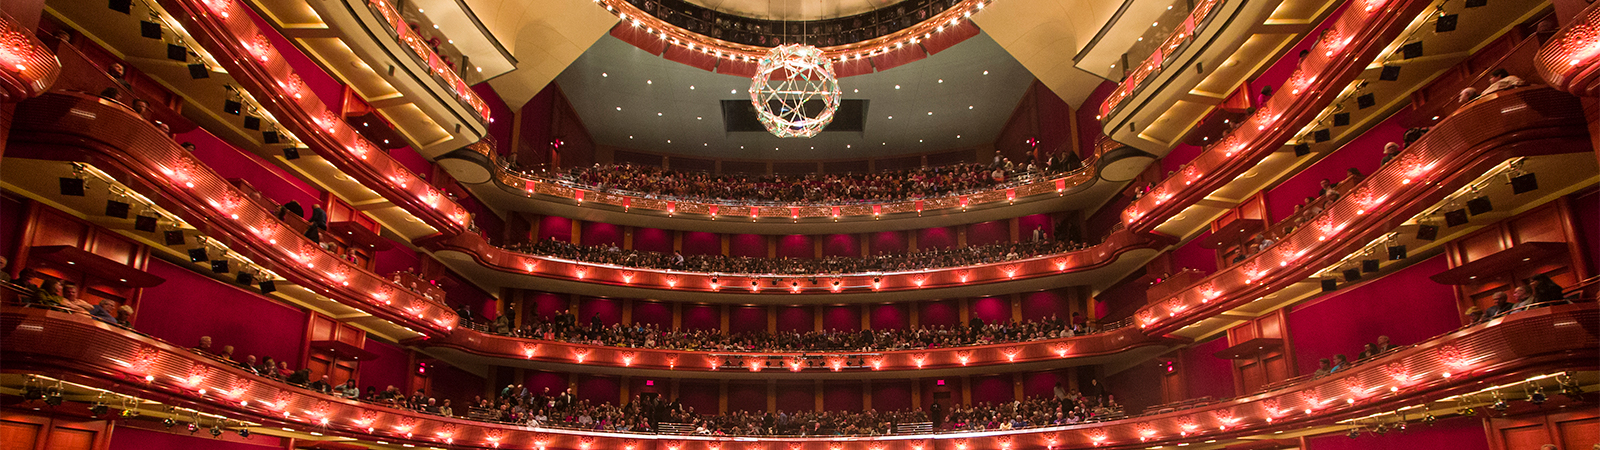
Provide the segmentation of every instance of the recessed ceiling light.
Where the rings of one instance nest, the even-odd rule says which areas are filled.
[[[669,144],[672,142],[669,138],[667,141],[666,139],[666,143],[670,143]]]
[[[897,84],[894,88],[897,90],[898,90],[902,87],[901,86]]]
[[[453,44],[453,39],[447,39],[447,44]]]
[[[813,150],[816,148],[813,146],[811,147],[809,148]]]
[[[890,120],[894,119],[893,118],[893,116],[888,116],[887,118]]]
[[[880,145],[882,145],[886,146],[886,142],[884,142]]]
[[[709,144],[707,143],[703,143],[703,147],[704,146],[708,147]]]
[[[1159,25],[1159,22],[1153,22],[1152,25],[1152,27],[1155,27]]]
[[[617,107],[616,108],[617,111],[621,111],[623,109],[619,106]]]
[[[418,11],[420,13],[424,12],[426,11],[422,8],[419,8]]]
[[[737,94],[737,90],[730,90],[730,93],[733,94]]]
[[[436,24],[434,25],[433,26],[434,29],[438,29],[440,28],[439,25]]]
[[[919,138],[919,143],[921,143],[925,141],[921,139],[920,140]]]
[[[703,117],[701,116],[697,116],[696,119],[699,120],[703,120]]]
[[[745,149],[745,146],[741,145],[740,148],[741,149]]]
[[[1170,5],[1165,9],[1170,10],[1174,7]]]
[[[933,115],[933,112],[930,111],[926,114],[929,115],[931,115],[929,116]]]
[[[852,148],[852,145],[848,144],[847,145],[847,149]]]
[[[990,72],[986,70],[981,74],[986,75],[990,74],[988,73]]]
[[[1112,64],[1111,63],[1110,68],[1115,68],[1116,66],[1116,64]]]
[[[688,88],[691,90],[695,90],[695,86],[692,85]]]
[[[658,113],[658,117],[663,116],[663,113],[659,112]]]
[[[945,80],[939,79],[938,78],[937,82],[942,84],[944,81]]]
[[[634,136],[630,135],[629,138],[630,139],[634,139]]]
[[[780,149],[776,147],[775,146],[774,150],[777,151]]]
[[[959,139],[961,138],[961,135],[957,134],[959,135],[956,135],[956,138]]]
[[[853,89],[853,93],[859,93],[859,89]]]
[[[1136,40],[1139,42],[1142,42],[1143,38],[1144,37],[1140,37]]]
[[[608,73],[603,72],[601,75],[603,76],[601,77],[608,77]]]
[[[653,81],[651,80],[647,80],[647,85],[653,85]]]

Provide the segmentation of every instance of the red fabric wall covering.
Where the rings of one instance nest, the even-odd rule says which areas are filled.
[[[1066,289],[1058,289],[1045,291],[1020,294],[1022,321],[1035,321],[1055,317],[1066,320],[1070,315],[1068,304],[1073,295]]]
[[[872,73],[874,69],[871,64],[871,59],[856,59],[852,58],[850,60],[834,64],[834,68],[836,73],[836,77],[841,78],[845,77]]]
[[[682,305],[681,310],[682,315],[681,324],[683,329],[719,330],[721,326],[719,307],[714,305],[697,305]]]
[[[1218,334],[1218,338],[1187,348],[1181,352],[1181,375],[1185,383],[1188,398],[1211,397],[1217,399],[1233,397],[1235,393],[1231,360],[1215,357],[1214,354],[1229,347],[1228,341],[1223,334]]]
[[[703,232],[686,232],[682,232],[682,253],[685,255],[718,255],[722,254],[720,235],[715,233]]]
[[[1109,234],[1111,228],[1119,223],[1121,219],[1121,212],[1131,204],[1131,198],[1124,195],[1119,195],[1103,206],[1085,221],[1083,239],[1087,242],[1098,242]]]
[[[728,254],[731,256],[740,256],[764,258],[768,256],[767,247],[765,236],[753,234],[737,234],[729,236],[729,245]]]
[[[906,233],[899,231],[886,231],[872,234],[869,240],[869,251],[874,255],[904,252],[909,248],[906,238]]]
[[[794,258],[811,259],[815,257],[815,251],[812,241],[812,236],[806,235],[784,235],[778,237],[777,252],[777,256],[783,258]]]
[[[712,380],[682,380],[679,384],[677,399],[687,408],[692,408],[694,412],[702,414],[714,414],[718,413],[719,385],[718,381]]]
[[[1280,220],[1294,213],[1294,207],[1308,197],[1314,197],[1318,194],[1320,180],[1325,179],[1336,184],[1347,177],[1346,170],[1355,167],[1364,174],[1373,174],[1380,166],[1383,146],[1388,142],[1401,143],[1405,129],[1402,125],[1411,119],[1409,106],[1327,156],[1266,192],[1266,203],[1272,219]]]
[[[1572,200],[1571,204],[1573,208],[1572,214],[1579,229],[1580,247],[1587,250],[1586,254],[1587,262],[1591,275],[1600,270],[1600,251],[1595,250],[1600,247],[1600,190],[1591,189],[1585,192],[1570,196]]]
[[[977,223],[968,225],[967,234],[967,244],[973,246],[983,245],[1006,242],[1010,241],[1009,227],[1006,220]]]
[[[513,111],[509,107],[493,88],[488,83],[479,83],[470,87],[473,91],[489,108],[491,116],[490,122],[486,125],[488,138],[494,143],[498,152],[505,155],[511,151],[511,138],[514,121]]]
[[[870,326],[874,329],[903,329],[909,327],[909,319],[907,306],[903,303],[890,303],[890,304],[869,305],[870,311]]]
[[[762,306],[732,306],[730,310],[729,324],[731,333],[757,332],[767,332],[767,316],[766,307]]]
[[[950,227],[937,227],[917,230],[917,248],[920,250],[953,248],[956,244],[956,234],[954,228]]]
[[[1054,388],[1057,382],[1065,389],[1069,389],[1069,372],[1064,370],[1045,372],[1038,372],[1023,374],[1017,374],[1023,384],[1023,393],[1025,398],[1054,398]]]
[[[823,326],[823,330],[855,331],[860,329],[860,318],[859,314],[860,310],[858,305],[831,305],[824,307]]]
[[[727,404],[730,411],[766,412],[767,403],[767,387],[765,381],[733,381],[728,384]]]
[[[957,310],[957,304],[955,300],[935,300],[917,304],[919,319],[919,324],[926,326],[936,326],[941,325],[950,326],[959,325],[959,314]]]
[[[581,301],[577,317],[580,326],[587,327],[591,325],[593,318],[598,317],[606,327],[619,323],[621,319],[621,310],[622,302],[617,299],[585,297]]]
[[[381,275],[387,275],[391,273],[408,270],[419,271],[421,267],[421,259],[416,251],[402,245],[397,245],[376,254],[374,258],[374,271]]]
[[[671,329],[672,321],[672,310],[671,305],[662,302],[646,301],[636,301],[633,303],[632,322],[636,324],[648,324],[655,325],[664,329]]]
[[[438,181],[433,176],[433,163],[422,156],[409,146],[404,146],[389,150],[389,154],[398,162],[412,172],[427,179],[437,185]]]
[[[777,310],[777,330],[789,332],[798,331],[810,331],[815,329],[812,306],[779,306]]]
[[[1345,431],[1307,438],[1308,445],[1305,450],[1401,450],[1424,449],[1485,450],[1490,449],[1482,420],[1472,417],[1453,417],[1440,420],[1432,426],[1410,425],[1404,433],[1392,431],[1382,435],[1375,435],[1370,430],[1364,431],[1360,437],[1353,439],[1348,437]]]
[[[1173,250],[1170,254],[1173,271],[1178,271],[1184,268],[1196,269],[1208,274],[1217,271],[1217,258],[1215,250],[1202,248],[1200,244],[1209,238],[1211,232],[1207,231],[1197,237]]]
[[[1147,361],[1100,380],[1105,387],[1105,392],[1113,396],[1117,402],[1123,405],[1129,415],[1139,414],[1147,407],[1163,403],[1161,384],[1162,370],[1155,361]],[[1079,390],[1088,390],[1089,380],[1079,379]]]
[[[790,412],[815,410],[815,384],[810,381],[780,381],[777,386],[776,409],[783,411]]]
[[[615,405],[619,403],[620,389],[620,379],[616,377],[589,375],[576,375],[577,381],[575,395],[580,400],[586,400],[594,404],[609,403]]]
[[[1356,359],[1364,343],[1375,342],[1379,335],[1388,335],[1393,345],[1409,345],[1459,327],[1461,323],[1453,288],[1430,281],[1428,277],[1448,269],[1447,259],[1440,255],[1354,289],[1343,290],[1295,307],[1288,315],[1288,328],[1294,349],[1299,374],[1314,373],[1319,358],[1331,358],[1336,354],[1343,354],[1352,361]]]
[[[1015,400],[1011,374],[997,374],[999,375],[976,376],[972,377],[971,398],[974,403],[983,403],[996,404]]]
[[[452,399],[452,409],[458,409],[464,412],[472,399],[483,394],[487,382],[481,377],[444,363],[429,366],[430,384],[430,391],[426,393],[431,397],[437,399],[441,405],[445,399]]]
[[[1145,270],[1141,268],[1131,273],[1122,280],[1095,296],[1096,304],[1096,317],[1108,320],[1119,320],[1132,315],[1137,308],[1146,305],[1147,301],[1145,293],[1149,286],[1142,283],[1136,283],[1132,281],[1145,275]]]
[[[520,131],[514,146],[518,156],[519,165],[526,168],[532,168],[549,163],[548,150],[551,144],[552,107],[558,87],[553,83],[543,89],[519,109],[515,119],[520,122]]]
[[[127,426],[117,426],[111,434],[109,450],[189,449],[200,448],[216,450],[248,450],[279,449],[284,448],[280,438],[253,433],[249,438],[242,438],[232,433],[225,433],[221,439],[202,434],[195,435],[170,433]]]
[[[538,219],[539,225],[537,239],[542,240],[553,239],[564,242],[571,242],[572,235],[571,231],[572,227],[571,219],[558,216],[543,216]]]
[[[582,245],[590,246],[607,245],[617,245],[620,249],[622,242],[622,227],[614,224],[599,222],[587,221],[582,223],[581,241]]]
[[[212,336],[214,350],[219,352],[224,345],[235,346],[235,359],[243,361],[247,355],[254,355],[261,359],[268,357],[290,362],[291,367],[298,368],[305,339],[307,312],[298,308],[281,304],[253,292],[211,279],[154,257],[146,268],[149,272],[167,280],[160,285],[145,289],[137,308],[136,329],[179,346],[194,345],[201,336]]]
[[[390,344],[369,336],[364,345],[364,349],[375,354],[376,359],[361,362],[358,373],[358,384],[363,390],[364,395],[366,387],[374,387],[381,391],[388,386],[395,386],[403,389],[407,384],[409,365],[409,352],[395,344]]]
[[[1180,143],[1167,154],[1160,159],[1163,174],[1172,173],[1178,170],[1201,153],[1204,149],[1204,147]]]
[[[312,204],[320,204],[321,190],[254,154],[245,152],[200,129],[177,135],[176,141],[195,143],[194,155],[224,178],[231,179],[238,178],[247,182],[265,197],[281,204],[297,200],[308,213]]]
[[[635,250],[669,253],[673,251],[673,234],[671,231],[654,228],[635,228],[633,234],[632,245]]]
[[[823,392],[823,403],[825,411],[861,411],[863,407],[863,387],[861,381],[847,380],[834,381],[830,380],[825,384],[826,388]]]
[[[536,395],[543,393],[548,389],[549,395],[556,395],[569,387],[568,374],[556,372],[551,372],[532,370],[527,370],[524,375],[524,379],[521,383],[532,392]],[[495,386],[496,394],[505,386]]]
[[[570,307],[570,297],[566,295],[546,292],[530,292],[524,298],[524,303],[528,309],[526,313],[532,313],[531,317],[525,316],[524,321],[530,324],[535,317],[542,321],[547,321],[556,315]]]
[[[950,406],[962,404],[962,377],[946,377],[944,378],[925,378],[915,381],[920,384],[921,392],[921,405],[924,410],[929,409],[935,400],[936,393],[946,392],[950,393],[948,399],[938,401],[945,406],[942,411],[947,415],[951,410]],[[938,384],[941,380],[945,383],[942,387]]]
[[[823,256],[835,256],[860,257],[861,253],[860,240],[855,235],[845,234],[833,234],[817,237],[823,241]]]
[[[1012,320],[1010,301],[1004,297],[985,297],[972,300],[969,303],[971,310],[968,316],[982,319],[985,323],[1008,322]]]
[[[1036,215],[1023,216],[1018,218],[1019,228],[1019,239],[1025,241],[1032,240],[1033,233],[1035,229],[1040,230],[1042,236],[1046,238],[1050,238],[1054,236],[1054,221],[1050,215],[1046,214],[1034,214]]]
[[[1052,153],[1073,151],[1071,123],[1074,117],[1073,109],[1042,82],[1037,82],[1035,94],[1039,135],[1040,161]]]
[[[1092,156],[1097,142],[1104,136],[1103,127],[1096,117],[1100,106],[1118,86],[1118,82],[1110,81],[1103,81],[1076,109],[1074,118],[1077,122],[1078,135],[1077,150],[1081,158],[1087,160]]]
[[[437,264],[438,267],[445,268],[446,272],[438,277],[446,295],[446,301],[451,305],[468,305],[479,315],[491,321],[498,316],[495,299],[475,284],[457,275],[441,264]]]
[[[871,394],[872,404],[872,409],[880,411],[910,410],[912,405],[911,391],[912,381],[897,379],[878,379],[872,381],[872,390]]]

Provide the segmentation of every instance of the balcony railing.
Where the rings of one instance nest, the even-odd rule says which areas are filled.
[[[1184,21],[1155,51],[1133,70],[1124,79],[1099,107],[1099,115],[1102,120],[1109,120],[1110,116],[1122,106],[1123,101],[1137,93],[1146,86],[1145,82],[1154,75],[1158,75],[1165,67],[1164,63],[1183,50],[1210,23],[1211,14],[1222,0],[1202,0],[1197,4]]]
[[[1150,231],[1194,202],[1228,183],[1273,152],[1279,150],[1301,123],[1312,118],[1339,95],[1336,87],[1346,85],[1364,70],[1366,64],[1409,24],[1411,19],[1429,3],[1421,0],[1364,0],[1364,7],[1349,7],[1328,27],[1328,31],[1275,95],[1227,135],[1206,148],[1190,162],[1154,187],[1149,194],[1133,202],[1122,212],[1123,222],[1134,231]]]
[[[933,448],[1141,447],[1206,439],[1221,439],[1332,423],[1336,420],[1434,400],[1501,382],[1521,382],[1536,371],[1594,370],[1592,356],[1600,342],[1591,324],[1600,322],[1600,313],[1592,303],[1551,307],[1516,313],[1438,336],[1325,377],[1303,381],[1262,393],[1114,421],[1002,431],[849,437],[680,436],[627,432],[581,431],[476,421],[384,407],[331,396],[250,374],[233,365],[81,315],[41,309],[0,307],[0,327],[10,331],[3,352],[9,372],[47,371],[82,384],[135,395],[159,393],[165,402],[204,408],[209,412],[280,426],[308,427],[330,435],[426,446],[453,445],[506,448],[631,448],[637,450],[707,450],[754,445],[783,445],[796,450],[911,450]]]
[[[391,34],[406,47],[428,67],[433,76],[438,77],[443,84],[449,88],[459,101],[475,112],[480,122],[488,122],[492,119],[489,107],[463,80],[456,69],[446,62],[427,45],[427,40],[409,27],[404,18],[387,0],[368,0],[367,4],[377,11]]]
[[[467,210],[382,150],[355,131],[341,116],[340,112],[319,100],[264,33],[246,12],[235,8],[247,8],[233,0],[163,0],[160,4],[184,24],[186,30],[223,64],[231,75],[255,95],[282,123],[326,160],[359,182],[441,232],[453,234],[465,231],[471,218]]]
[[[1415,214],[1476,176],[1477,172],[1508,157],[1512,151],[1522,155],[1564,151],[1558,147],[1514,144],[1584,136],[1584,120],[1580,105],[1573,97],[1547,88],[1528,88],[1497,92],[1480,99],[1444,119],[1427,134],[1326,208],[1324,212],[1258,255],[1216,273],[1162,301],[1139,309],[1134,317],[1147,332],[1171,331],[1194,321],[1199,315],[1220,311],[1256,298],[1289,283],[1299,282],[1320,268],[1314,263],[1347,254]]]
[[[438,334],[448,333],[456,324],[457,315],[447,306],[427,299],[375,273],[348,262],[306,238],[266,208],[182,148],[176,142],[128,108],[100,98],[76,93],[51,93],[19,104],[11,136],[12,152],[42,158],[72,158],[74,153],[59,151],[63,146],[85,151],[101,169],[120,171],[144,181],[144,185],[160,189],[159,195],[180,204],[177,213],[214,236],[295,283],[381,317]]]
[[[1535,64],[1540,76],[1554,87],[1577,95],[1592,96],[1600,95],[1600,5],[1591,5],[1570,20],[1569,24],[1556,33],[1537,54]]]
[[[23,27],[8,15],[0,12],[0,102],[14,102],[41,94],[52,85],[59,74],[60,66],[53,53],[27,29]]]

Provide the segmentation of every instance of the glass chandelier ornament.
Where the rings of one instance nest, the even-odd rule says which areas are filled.
[[[823,130],[833,119],[841,99],[841,92],[831,64],[818,47],[799,44],[786,44],[772,49],[761,59],[749,91],[759,119],[769,132],[780,138],[812,137]]]

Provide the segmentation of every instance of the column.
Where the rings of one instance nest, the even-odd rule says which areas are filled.
[[[726,414],[729,412],[727,399],[728,395],[728,380],[724,379],[719,380],[719,393],[718,408],[719,414]]]
[[[768,413],[777,412],[776,403],[777,399],[776,398],[777,393],[776,380],[774,379],[767,379],[767,400],[766,409]]]
[[[722,304],[718,307],[720,314],[720,326],[721,332],[725,335],[729,333],[730,325],[730,306],[727,304]]]
[[[766,305],[767,317],[767,331],[770,333],[777,333],[777,305]]]
[[[633,244],[634,234],[634,227],[630,226],[624,226],[624,234],[621,245],[623,250],[632,250],[634,246]]]
[[[1007,222],[1010,242],[1020,242],[1021,238],[1020,231],[1020,226],[1018,218],[1012,216]]]
[[[860,322],[860,328],[863,330],[871,330],[871,309],[869,304],[859,304],[860,312],[859,311]]]
[[[682,325],[682,303],[678,302],[671,302],[671,317],[672,315],[671,324],[673,329],[681,329]]]
[[[1013,293],[1009,295],[1009,299],[1011,308],[1011,320],[1019,323],[1023,321],[1022,297],[1020,293]]]
[[[673,230],[673,238],[672,249],[675,251],[682,252],[682,244],[683,238],[682,231],[678,230]]]
[[[872,379],[868,378],[863,380],[862,390],[863,394],[862,405],[863,403],[863,410],[869,410],[873,407],[872,401],[873,397],[872,384]]]
[[[814,380],[814,411],[820,412],[824,410],[824,390],[825,388],[823,380]]]
[[[907,304],[909,321],[908,323],[910,328],[916,328],[920,326],[919,313],[920,308],[919,306],[920,302],[912,302]]]
[[[571,243],[581,245],[582,221],[577,219],[570,220],[571,228]]]
[[[958,317],[960,326],[965,326],[970,321],[970,309],[969,298],[963,297],[958,300]]]
[[[619,323],[623,325],[631,325],[632,323],[633,299],[627,298],[623,299],[622,310],[620,316]]]

